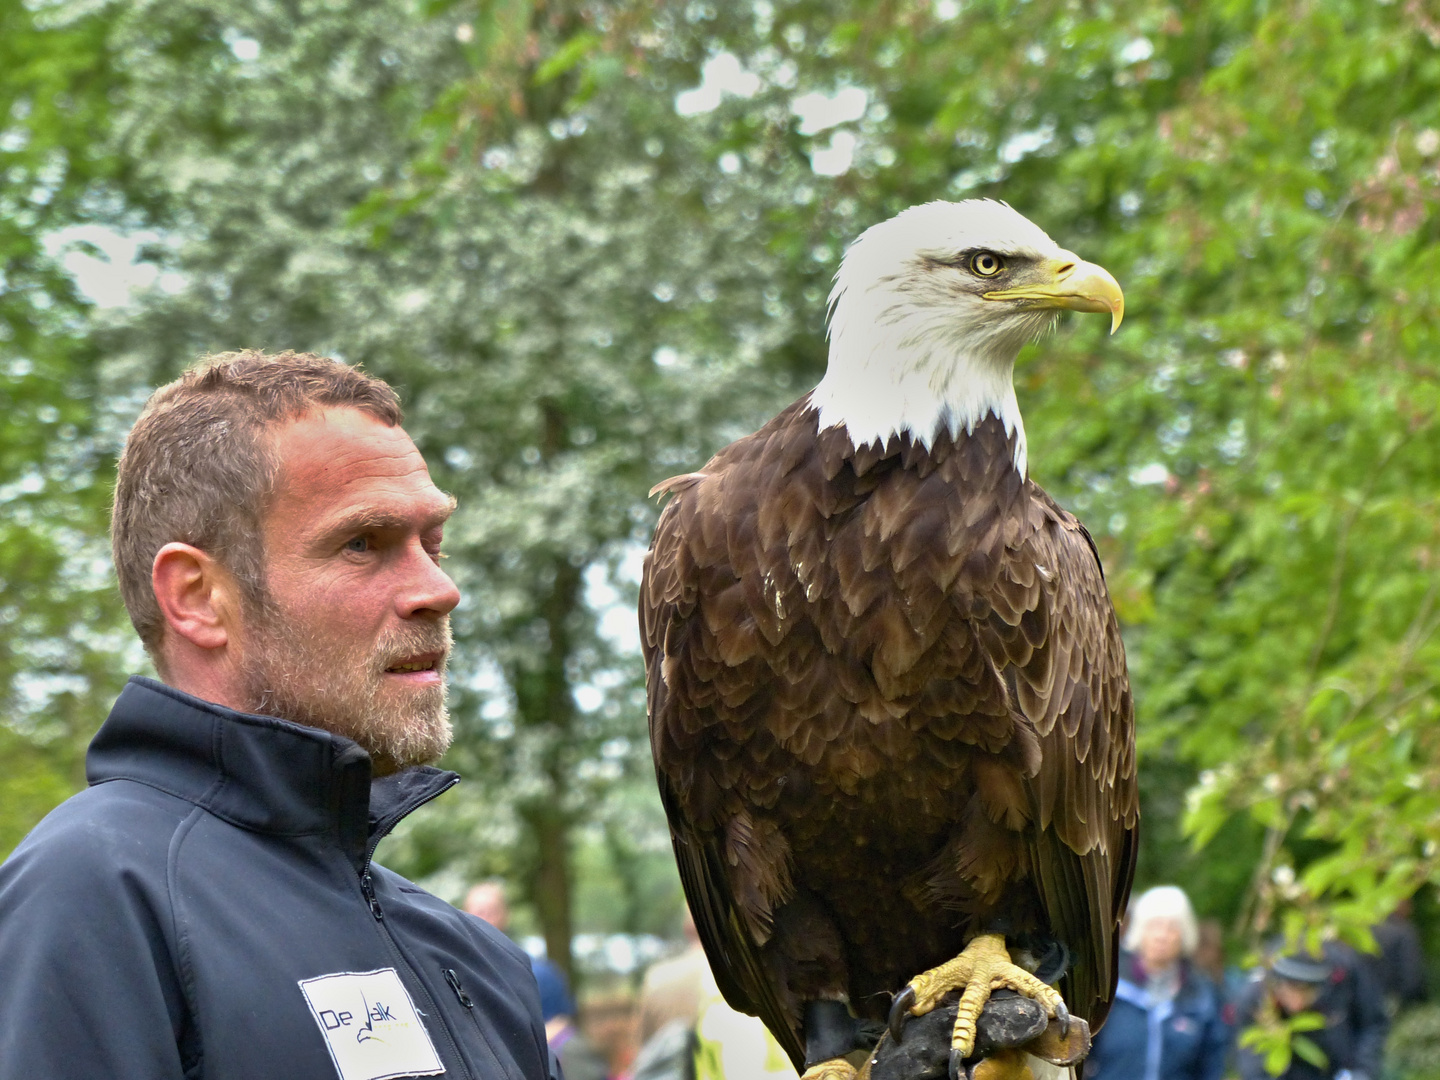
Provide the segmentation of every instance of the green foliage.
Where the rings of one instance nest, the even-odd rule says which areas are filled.
[[[10,723],[0,731],[0,856],[7,852],[50,807],[84,783],[80,753],[122,678],[126,656],[124,616],[110,579],[105,534],[110,461],[119,431],[95,377],[95,344],[86,336],[86,308],[47,243],[63,229],[101,217],[112,206],[126,207],[124,164],[99,148],[117,78],[105,60],[104,41],[111,17],[104,11],[55,23],[23,4],[0,4],[0,407],[5,417],[0,426],[0,712]]]
[[[1435,1080],[1440,1077],[1440,1005],[1428,1004],[1410,1009],[1397,1017],[1387,1043],[1385,1064],[1387,1073],[1401,1080]]]
[[[1239,1044],[1260,1056],[1267,1072],[1277,1077],[1287,1071],[1294,1055],[1316,1067],[1323,1070],[1327,1063],[1327,1056],[1314,1041],[1305,1036],[1304,1032],[1322,1030],[1326,1023],[1324,1017],[1314,1012],[1303,1012],[1283,1018],[1271,1010],[1272,1014],[1263,1021],[1240,1033]]]
[[[74,791],[71,773],[66,762],[58,761],[56,755],[7,727],[0,726],[0,758],[6,762],[6,777],[0,784],[0,851],[8,853],[49,810]]]

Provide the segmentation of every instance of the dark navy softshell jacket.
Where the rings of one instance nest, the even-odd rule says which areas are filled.
[[[230,711],[144,678],[130,681],[88,750],[89,788],[50,813],[0,868],[0,1080],[180,1080],[338,1080],[344,1074],[299,983],[322,976],[394,969],[448,1079],[542,1080],[559,1074],[547,1049],[535,981],[524,953],[498,932],[370,861],[376,843],[405,815],[455,784],[456,775],[429,768],[413,768],[372,782],[370,757],[350,740],[286,721]]]

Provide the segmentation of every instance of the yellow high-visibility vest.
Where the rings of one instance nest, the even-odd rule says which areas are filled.
[[[797,1075],[786,1054],[766,1027],[758,1018],[737,1012],[728,1006],[717,992],[703,996],[696,1025],[695,1080],[796,1080]]]

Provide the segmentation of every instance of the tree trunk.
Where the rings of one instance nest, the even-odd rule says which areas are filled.
[[[566,669],[574,644],[570,624],[581,597],[582,571],[563,558],[555,558],[553,583],[539,613],[547,628],[547,646],[537,667],[518,673],[516,681],[518,711],[524,726],[545,734],[542,769],[549,790],[520,810],[528,827],[518,864],[529,869],[524,888],[537,912],[549,959],[563,971],[573,987],[575,974],[571,946],[573,929],[571,845],[573,782],[575,709]]]
[[[565,809],[553,803],[533,806],[527,816],[530,838],[536,850],[531,894],[545,940],[547,957],[562,970],[573,988],[575,982],[571,944],[573,931],[570,850],[570,822]]]

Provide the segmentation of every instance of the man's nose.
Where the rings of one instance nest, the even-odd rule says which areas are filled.
[[[404,619],[427,613],[447,615],[459,604],[460,593],[456,584],[440,567],[431,555],[417,543],[406,561],[406,585],[397,598],[398,614]]]

